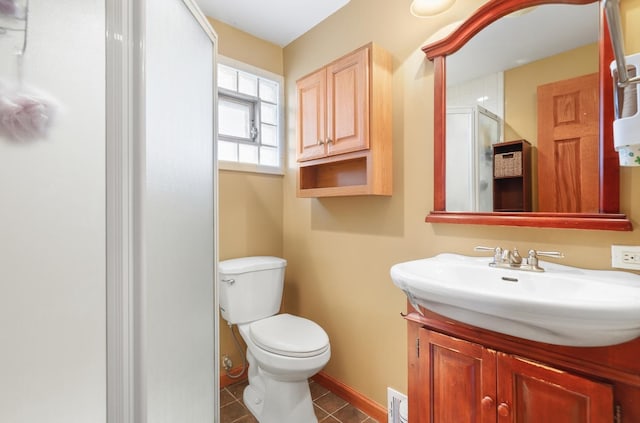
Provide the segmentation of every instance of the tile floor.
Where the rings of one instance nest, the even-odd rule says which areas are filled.
[[[311,395],[313,400],[315,413],[319,423],[378,423],[377,421],[357,409],[353,406],[315,382],[311,381],[310,386]],[[242,399],[242,393],[247,383],[246,380],[223,388],[220,393],[221,417],[221,423],[257,423],[257,421],[251,414],[244,405]]]

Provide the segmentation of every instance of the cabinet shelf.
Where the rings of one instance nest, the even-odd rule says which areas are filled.
[[[520,180],[524,177],[520,176],[503,176],[499,177],[494,177],[494,180],[499,180],[516,179]]]
[[[494,167],[493,190],[493,211],[527,212],[532,211],[531,188],[531,145],[526,139],[495,144],[493,146]]]
[[[331,196],[367,194],[367,157],[359,157],[346,160],[335,161],[331,161],[300,166],[299,171],[300,175],[299,180],[300,185],[299,196],[304,197]]]

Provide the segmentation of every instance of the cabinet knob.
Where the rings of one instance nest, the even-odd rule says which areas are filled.
[[[320,138],[317,142],[318,145],[324,145],[324,140],[323,142]]]
[[[481,400],[481,404],[483,408],[488,409],[492,408],[494,405],[494,401],[492,397],[490,396],[486,396]]]
[[[498,413],[499,416],[504,417],[508,417],[510,414],[510,408],[508,404],[504,402],[500,404],[497,409]]]
[[[330,138],[327,138],[326,143],[328,144],[332,144],[333,142],[334,141]]]

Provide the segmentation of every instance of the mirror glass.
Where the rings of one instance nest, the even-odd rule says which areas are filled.
[[[457,51],[446,58],[446,161],[445,210],[449,212],[532,212],[599,213],[599,43],[600,17],[599,2],[584,5],[546,4],[523,9],[502,17],[480,31]]]

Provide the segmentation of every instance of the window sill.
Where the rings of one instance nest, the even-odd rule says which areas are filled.
[[[225,161],[218,161],[218,169],[220,170],[253,173],[266,174],[284,176],[284,169],[279,167],[263,166],[244,163],[231,162]]]

